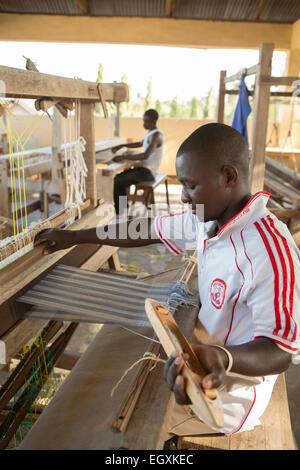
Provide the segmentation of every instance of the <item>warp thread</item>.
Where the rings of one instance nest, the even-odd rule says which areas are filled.
[[[165,307],[173,314],[175,310],[178,306],[188,305],[193,306],[198,306],[198,298],[191,298],[193,294],[189,289],[186,283],[182,280],[178,280],[173,285],[171,290],[168,294],[168,298]]]

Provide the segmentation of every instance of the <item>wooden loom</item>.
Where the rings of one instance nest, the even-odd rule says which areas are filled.
[[[0,345],[1,358],[3,363],[8,363],[33,336],[44,327],[45,322],[31,319],[21,320],[22,310],[20,306],[16,307],[15,299],[52,268],[59,261],[71,266],[81,266],[87,269],[96,270],[108,259],[111,267],[116,267],[114,255],[118,248],[86,245],[56,252],[46,257],[42,256],[42,247],[38,246],[5,267],[0,272],[1,299],[0,312],[1,316]],[[75,221],[69,228],[73,230],[88,228],[104,222],[103,217],[98,215],[97,210],[98,204],[95,169],[96,165],[93,123],[93,112],[94,102],[99,100],[98,90],[94,83],[72,80],[4,67],[0,67],[0,76],[6,84],[7,96],[38,98],[42,96],[49,96],[59,100],[63,97],[70,100],[81,99],[81,134],[88,144],[85,153],[85,160],[89,170],[87,180],[87,200],[83,212],[83,217]],[[146,365],[139,373],[131,387],[132,391],[123,400],[122,395],[116,393],[119,404],[111,404],[110,411],[113,415],[110,430],[109,438],[114,440],[117,432],[123,436],[121,431],[128,428],[128,420],[134,410],[134,405],[141,393],[147,391],[149,386],[143,387],[150,366]],[[101,330],[104,335],[101,339],[101,343],[107,344],[116,354],[114,343],[111,339],[111,334],[117,333],[117,345],[122,341],[122,335],[130,339],[130,344],[136,343],[134,348],[128,352],[127,361],[137,355],[137,345],[140,351],[145,349],[145,340],[138,339],[137,344],[132,338],[132,334],[113,325],[105,325]],[[102,97],[109,101],[121,101],[127,99],[127,88],[119,84],[103,84],[101,88]],[[56,226],[70,217],[62,212],[44,223],[50,223]],[[188,280],[193,272],[195,264],[193,260],[184,271],[184,279]],[[198,308],[188,309],[193,314],[186,335],[192,331],[194,322],[198,312]],[[98,369],[88,355],[84,355],[81,359],[87,360],[93,375]],[[20,247],[9,246],[3,258],[6,259]],[[161,408],[165,409],[167,402],[162,404],[160,400],[161,396],[157,396],[156,400]],[[169,280],[178,279],[178,271],[171,273]],[[149,348],[154,351],[159,351],[159,346],[155,344]],[[161,421],[153,425],[158,433]],[[75,381],[77,376],[74,368],[72,376]],[[61,327],[61,322],[57,322],[56,328]],[[71,425],[74,430],[77,424],[73,422]],[[160,382],[161,387],[165,393],[165,387]],[[124,370],[124,361],[120,367]],[[128,418],[124,420],[124,412]],[[75,390],[85,390],[79,387]],[[89,406],[89,411],[94,408]],[[68,398],[65,405],[69,402]],[[131,438],[136,441],[135,437]]]
[[[226,89],[226,84],[237,81],[241,79],[242,73],[246,76],[255,75],[255,85],[253,97],[252,139],[251,160],[250,168],[251,170],[251,189],[253,193],[265,189],[275,191],[283,196],[287,197],[291,202],[291,206],[287,209],[275,203],[271,200],[272,207],[270,209],[274,214],[283,219],[290,220],[289,227],[294,237],[297,244],[300,244],[300,227],[299,223],[300,213],[300,185],[299,187],[300,175],[284,167],[266,156],[266,148],[268,117],[270,97],[284,97],[291,98],[293,95],[293,91],[270,91],[271,86],[281,86],[292,87],[293,83],[299,80],[299,77],[288,76],[280,77],[272,76],[271,67],[274,44],[270,43],[262,43],[259,49],[259,63],[249,68],[228,77],[225,70],[220,72],[220,78],[218,108],[218,122],[224,123],[224,114],[225,98],[226,94],[238,94],[238,90],[230,90]]]
[[[100,223],[107,223],[107,219],[96,213],[99,202],[97,198],[95,145],[94,130],[94,103],[98,101],[118,103],[128,100],[128,90],[127,85],[122,83],[102,84],[100,101],[99,89],[96,83],[11,68],[0,66],[0,77],[6,87],[6,97],[39,99],[46,96],[59,102],[66,99],[70,101],[80,100],[80,124],[81,134],[86,142],[86,148],[84,156],[88,171],[86,182],[87,199],[81,208],[83,216],[70,225],[71,230],[93,227]],[[0,296],[1,300],[0,309],[0,343],[2,354],[2,363],[8,363],[26,342],[32,338],[41,328],[45,322],[34,320],[21,320],[22,313],[13,300],[25,289],[59,261],[65,259],[71,265],[79,266],[89,258],[94,265],[99,267],[109,259],[111,267],[116,261],[115,254],[118,248],[108,247],[102,247],[98,245],[85,245],[80,251],[76,246],[45,257],[42,253],[42,248],[25,249],[26,253],[13,262],[3,267],[0,272]],[[51,218],[44,221],[41,228],[52,226],[56,227],[67,222],[72,216],[75,220],[79,214],[77,208],[73,210],[63,210]],[[7,245],[1,253],[1,261],[6,260],[26,245],[31,242],[36,234],[35,230],[29,231],[24,240]]]

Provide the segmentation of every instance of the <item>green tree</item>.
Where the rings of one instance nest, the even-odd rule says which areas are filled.
[[[155,104],[155,108],[159,115],[161,115],[162,111],[162,105],[159,99],[156,99]]]
[[[211,107],[212,95],[213,89],[211,88],[208,93],[208,94],[205,99],[203,111],[203,118],[208,120],[211,114]]]
[[[195,97],[193,97],[191,103],[190,114],[190,118],[197,118],[198,116],[198,105],[197,98]]]
[[[147,91],[144,103],[144,109],[145,111],[150,108],[152,107],[152,77],[150,77],[147,86]]]
[[[175,96],[171,102],[170,107],[170,117],[178,117],[179,107],[177,99],[177,95],[176,98]]]
[[[96,82],[99,83],[103,82],[103,65],[99,63],[97,77]],[[98,103],[95,103],[95,111],[99,114],[103,114],[102,106],[100,102],[96,102]]]

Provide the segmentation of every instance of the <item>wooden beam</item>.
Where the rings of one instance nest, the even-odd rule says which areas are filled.
[[[253,66],[247,69],[246,69],[226,78],[225,79],[225,83],[228,83],[236,80],[240,80],[240,79],[244,73],[246,77],[247,76],[255,74],[256,74],[259,68],[259,64],[257,64]]]
[[[217,119],[219,123],[223,123],[224,121],[224,117],[225,97],[226,89],[225,87],[226,71],[221,71],[220,74],[219,88],[218,105],[218,115]]]
[[[259,0],[259,2],[256,9],[252,19],[253,21],[257,21],[259,18],[261,12],[266,2],[266,0]]]
[[[251,176],[251,189],[253,193],[262,190],[264,185],[265,161],[265,153],[268,118],[269,107],[270,89],[269,85],[265,82],[260,81],[261,76],[267,77],[271,77],[271,70],[272,56],[274,48],[274,44],[268,43],[264,43],[260,45],[259,54],[259,66],[256,77],[255,84],[255,88],[253,108],[252,135],[252,154],[250,166]]]
[[[265,81],[267,80],[271,87],[273,85],[276,86],[292,86],[295,81],[297,81],[299,86],[300,77],[295,76],[277,77],[273,76],[268,79],[266,76]]]
[[[174,7],[174,0],[166,0],[166,9],[165,16],[168,17],[173,17]]]
[[[293,92],[270,92],[270,96],[273,97],[291,97],[293,96]],[[239,91],[240,90],[225,90],[225,94],[232,95],[238,95]],[[254,93],[254,90],[251,90],[249,91]]]
[[[0,79],[5,83],[6,91],[6,97],[27,98],[37,99],[43,97],[58,98],[62,101],[65,99],[83,99],[93,103],[99,101],[99,94],[96,82],[90,82],[79,79],[74,79],[68,78],[25,70],[3,66],[0,66]],[[128,101],[129,98],[128,87],[125,83],[103,83],[101,87],[102,96],[105,101],[116,102]]]
[[[73,0],[74,3],[79,7],[82,12],[83,13],[87,14],[89,13],[89,9],[88,0]]]
[[[81,102],[80,109],[80,130],[81,136],[86,140],[86,145],[84,153],[84,158],[88,169],[88,173],[86,179],[86,196],[91,200],[91,204],[96,208],[97,203],[96,170],[95,142],[94,107],[94,103]]]

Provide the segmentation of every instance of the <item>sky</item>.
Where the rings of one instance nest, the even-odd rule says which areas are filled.
[[[26,64],[23,56],[28,57],[36,63],[40,72],[72,78],[76,77],[90,81],[96,81],[99,63],[103,64],[103,82],[121,81],[123,74],[127,76],[127,82],[131,87],[131,96],[134,100],[138,93],[145,97],[148,82],[151,76],[153,100],[170,100],[176,96],[179,102],[185,102],[195,96],[199,98],[206,96],[208,91],[213,87],[218,92],[219,74],[221,70],[227,70],[227,76],[236,73],[239,69],[255,65],[258,61],[258,50],[199,49],[133,45],[103,44],[40,43],[22,42],[0,42],[0,65],[24,69]],[[276,76],[284,75],[284,71],[286,56],[284,52],[276,51],[273,55],[272,74]],[[247,84],[251,86],[250,80]]]

